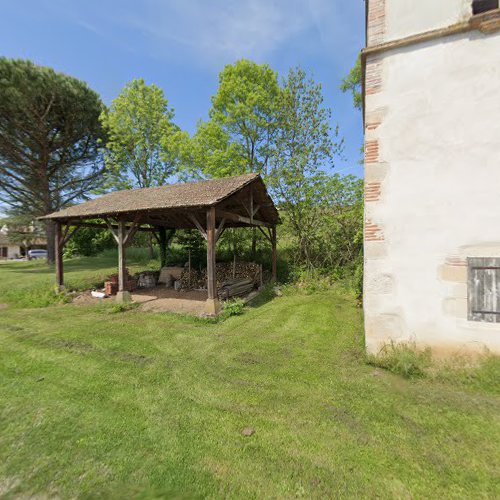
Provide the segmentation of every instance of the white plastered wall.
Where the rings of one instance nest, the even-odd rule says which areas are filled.
[[[15,245],[11,245],[9,246],[8,247],[8,258],[16,258],[20,257],[21,253],[21,250],[19,246]]]
[[[436,29],[444,28],[449,26],[466,20],[470,17],[472,10],[472,0],[385,0],[386,7],[385,30],[385,41],[395,40],[418,34]]]
[[[365,248],[365,312],[367,349],[373,352],[390,339],[411,341],[445,350],[481,349],[485,346],[500,353],[500,325],[467,321],[466,260],[468,256],[500,256],[500,34],[488,35],[472,32],[384,53],[383,58],[383,91],[366,97],[366,114],[379,111],[384,117],[375,133],[379,142],[380,160],[385,170],[380,201],[366,204],[366,216],[382,226],[385,242],[367,242]]]
[[[19,246],[10,244],[0,243],[0,247],[7,247],[7,259],[16,258],[20,256],[21,254],[21,250]]]

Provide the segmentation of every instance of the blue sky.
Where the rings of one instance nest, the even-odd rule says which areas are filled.
[[[218,82],[218,74],[224,65],[243,57],[267,63],[283,76],[290,66],[300,65],[314,75],[315,80],[322,83],[326,104],[333,109],[333,120],[339,124],[341,134],[345,139],[345,160],[336,162],[335,171],[343,173],[363,174],[358,163],[362,138],[361,115],[352,106],[351,96],[339,92],[340,80],[347,74],[364,42],[364,2],[360,0],[53,0],[0,0],[0,49],[3,56],[27,58],[84,80],[99,93],[108,105],[128,80],[140,77],[161,87],[176,112],[176,123],[192,133],[199,118],[205,118]]]

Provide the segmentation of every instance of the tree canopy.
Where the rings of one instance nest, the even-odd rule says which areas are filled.
[[[277,74],[267,64],[260,65],[252,61],[243,59],[231,64],[226,65],[219,77],[219,87],[212,99],[212,106],[209,112],[210,120],[208,124],[200,123],[195,139],[201,144],[215,144],[219,146],[212,155],[213,161],[207,163],[207,174],[214,177],[249,172],[267,173],[273,138],[276,128],[276,102],[279,92]],[[230,170],[227,163],[222,160],[230,156]]]
[[[283,211],[283,217],[287,219],[293,236],[297,243],[296,261],[311,267],[318,265],[317,255],[313,255],[321,224],[319,217],[320,210],[329,205],[329,190],[333,190],[331,177],[327,172],[333,165],[334,158],[342,152],[342,141],[338,139],[338,129],[331,126],[331,109],[324,107],[322,88],[300,68],[291,69],[284,80],[277,107],[277,129],[271,161],[271,173],[269,177],[269,184]]]
[[[77,79],[25,60],[12,60],[0,57],[0,200],[7,208],[10,213],[35,217],[61,209],[84,198],[100,184],[103,166],[99,161],[99,147],[103,134],[99,118],[103,108],[100,97],[83,82]],[[53,233],[49,222],[47,230],[49,261],[54,258]]]
[[[350,71],[348,75],[343,79],[340,87],[343,92],[351,92],[353,100],[353,104],[356,109],[362,109],[362,100],[361,81],[362,77],[361,56],[358,56],[354,67]]]
[[[172,141],[179,128],[173,123],[174,110],[169,106],[162,89],[153,84],[148,86],[143,79],[137,79],[128,83],[117,98],[112,103],[109,110],[102,111],[101,121],[108,135],[105,151],[105,159],[108,170],[106,187],[117,189],[163,185],[176,168],[176,157],[173,153]]]

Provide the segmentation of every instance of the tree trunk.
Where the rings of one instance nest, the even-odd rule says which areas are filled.
[[[46,228],[47,250],[47,262],[52,265],[55,261],[55,251],[56,253],[55,244],[55,223],[51,220],[47,220],[45,224],[46,224]]]
[[[58,289],[61,292],[64,288],[64,284],[63,261],[63,249],[61,227],[61,223],[57,221],[54,225],[54,231],[55,235],[54,240],[55,260],[56,274],[56,281]]]

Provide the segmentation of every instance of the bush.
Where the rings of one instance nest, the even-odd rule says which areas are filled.
[[[109,311],[113,314],[121,313],[136,309],[137,309],[139,305],[140,304],[128,302],[130,303],[115,303],[111,305]]]
[[[80,227],[74,234],[66,245],[64,251],[64,258],[70,258],[74,256],[91,256],[96,255],[104,250],[116,247],[116,244],[113,236],[110,231],[91,227]],[[103,221],[95,221],[99,223]]]
[[[391,342],[383,347],[377,355],[369,355],[367,359],[368,364],[385,369],[395,374],[400,375],[406,378],[419,378],[426,375],[426,369],[430,367],[432,359],[431,349],[427,348],[422,351],[417,349],[414,343],[397,343]]]
[[[222,316],[226,318],[233,316],[237,316],[243,314],[245,303],[240,299],[233,299],[224,303],[222,312]]]

